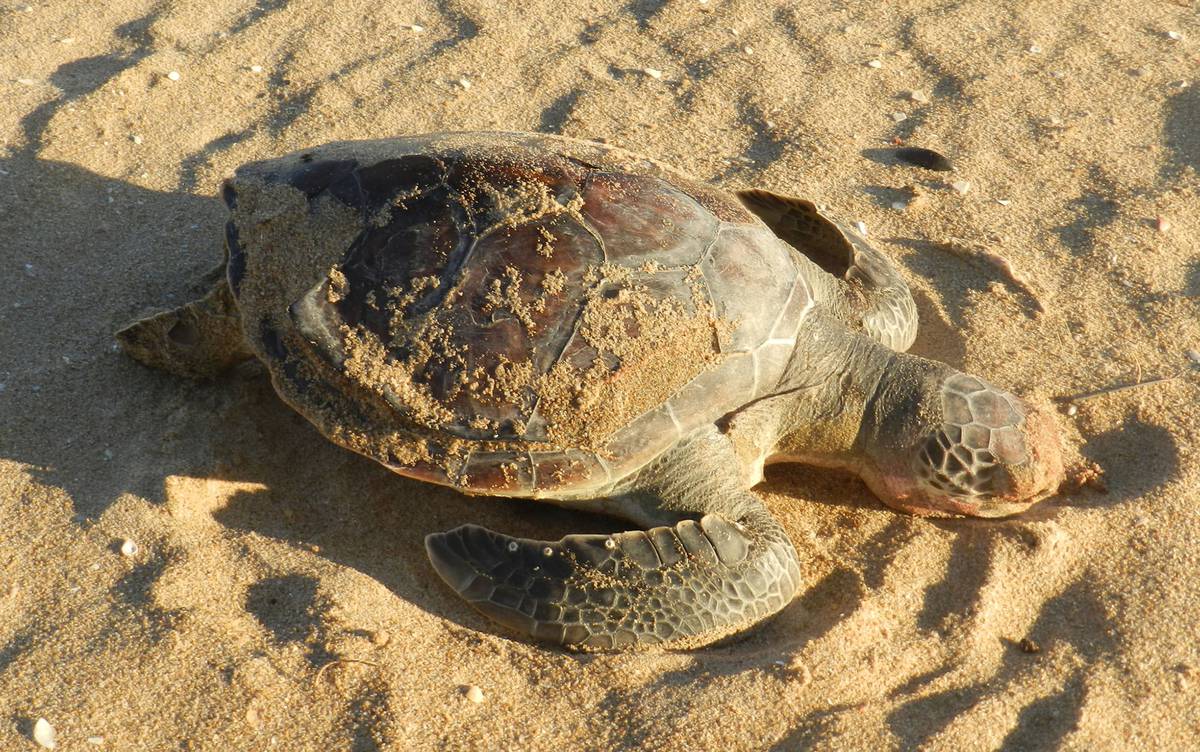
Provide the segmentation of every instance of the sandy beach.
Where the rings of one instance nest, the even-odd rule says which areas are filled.
[[[1178,0],[1092,2],[635,0],[498,3],[481,0],[115,0],[111,2],[0,0],[0,749],[36,750],[49,725],[61,750],[905,750],[1194,749],[1200,742],[1200,19],[1200,4]],[[223,252],[222,179],[240,164],[330,141],[478,129],[543,131],[614,144],[661,160],[724,189],[759,187],[807,198],[854,224],[900,266],[917,299],[922,327],[913,351],[1056,403],[1068,462],[1100,473],[1016,518],[996,520],[914,518],[885,508],[856,477],[792,465],[773,465],[757,489],[799,549],[802,594],[771,621],[726,644],[695,651],[579,655],[512,637],[458,599],[429,566],[422,538],[467,522],[534,539],[624,529],[624,523],[528,501],[475,498],[400,477],[329,442],[274,394],[260,365],[249,363],[214,381],[192,382],[141,366],[118,351],[112,332],[137,317],[185,302]],[[954,161],[948,174],[896,163],[895,145],[934,148]]]

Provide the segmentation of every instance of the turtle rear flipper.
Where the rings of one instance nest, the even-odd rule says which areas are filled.
[[[850,304],[852,316],[860,321],[863,330],[873,339],[899,352],[906,351],[915,339],[918,323],[916,307],[909,287],[890,260],[863,240],[859,235],[823,216],[812,202],[759,189],[737,191],[737,196],[746,207],[757,215],[779,238],[795,248],[824,270],[839,278],[849,289],[845,300]]]
[[[240,313],[223,273],[216,277],[209,292],[200,299],[171,310],[138,320],[117,331],[115,336],[126,353],[144,364],[190,378],[212,378],[253,355],[244,341]]]
[[[556,542],[516,539],[472,524],[426,537],[426,548],[436,571],[458,594],[491,619],[526,635],[583,650],[616,650],[658,645],[689,648],[707,644],[749,627],[785,607],[801,584],[795,550],[783,529],[753,494],[739,487],[735,473],[718,470],[735,466],[725,437],[700,436],[674,450],[652,466],[646,485],[628,496],[635,517],[667,519],[693,513],[702,517],[664,526],[609,535],[569,535]]]

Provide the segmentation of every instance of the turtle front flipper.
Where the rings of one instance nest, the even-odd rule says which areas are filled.
[[[825,217],[812,202],[759,189],[737,191],[737,196],[746,207],[753,212],[779,237],[826,271],[841,279],[853,294],[843,296],[851,317],[858,320],[863,330],[875,340],[897,351],[905,352],[915,339],[918,323],[916,307],[909,287],[892,262],[857,233]]]
[[[218,274],[210,274],[212,285],[208,293],[200,299],[176,308],[134,322],[116,332],[115,336],[126,353],[144,364],[190,378],[212,378],[253,355],[244,340],[239,312],[221,265]]]
[[[644,513],[667,515],[708,508],[714,512],[666,526],[609,535],[569,535],[555,542],[512,538],[472,524],[426,537],[426,548],[436,571],[457,593],[488,617],[517,631],[579,650],[616,650],[658,645],[695,648],[749,627],[785,607],[801,585],[795,550],[783,529],[754,495],[737,487],[729,462],[714,464],[714,452],[685,447],[668,454],[669,467],[657,462],[643,488],[630,494],[631,504]]]

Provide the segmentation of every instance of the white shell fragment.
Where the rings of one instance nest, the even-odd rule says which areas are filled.
[[[664,73],[660,70],[652,68],[644,68],[642,72],[654,79],[661,79]]]
[[[250,72],[257,74],[262,73],[264,69],[261,65],[250,65]]]
[[[166,77],[172,81],[179,81],[181,78],[181,74],[177,71],[173,70],[168,72]]]
[[[124,539],[120,546],[120,551],[123,556],[130,557],[136,556],[140,550],[138,544],[131,539]]]
[[[473,703],[478,704],[484,702],[484,695],[483,691],[479,686],[471,685],[466,691],[466,698]]]
[[[1028,48],[1028,52],[1032,54],[1038,54],[1042,52],[1042,48],[1038,45],[1034,44],[1036,45],[1032,45]]]
[[[909,98],[914,102],[924,104],[929,102],[930,100],[927,94],[921,90],[914,90],[910,92]]]
[[[854,226],[858,233],[865,237],[868,235],[868,229],[866,224],[862,221],[857,221]]]
[[[902,112],[896,111],[891,113],[891,118],[893,121],[898,123],[907,120],[908,116]]]
[[[1170,231],[1172,226],[1170,221],[1167,218],[1160,215],[1156,219],[1156,229],[1161,233],[1166,233]]]
[[[56,732],[53,726],[44,718],[39,717],[35,723],[33,731],[33,740],[41,747],[45,749],[56,749],[57,745]]]
[[[417,33],[424,32],[424,27],[420,25],[416,24],[411,24],[401,23],[398,27]]]
[[[144,141],[141,136],[137,134],[133,134],[131,137],[132,142],[135,144],[140,144]]]
[[[883,67],[883,62],[877,59],[873,59],[867,62],[867,66],[875,69],[879,69]]]
[[[1200,367],[1200,352],[1194,349],[1190,349],[1186,351],[1186,355],[1191,362],[1196,365]]]
[[[961,195],[967,194],[971,188],[971,184],[967,181],[961,180],[959,181],[955,181],[951,184],[951,188]]]
[[[1182,41],[1183,37],[1182,33],[1177,31],[1167,31],[1166,36],[1170,39],[1174,41]]]
[[[472,84],[470,80],[462,76],[457,82],[464,90],[471,90]]]

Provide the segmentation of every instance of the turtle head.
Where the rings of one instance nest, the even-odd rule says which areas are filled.
[[[1042,498],[1056,493],[1064,477],[1059,432],[1051,410],[1031,403],[975,377],[928,360],[900,354],[884,374],[867,408],[860,437],[860,452],[870,460],[863,476],[874,492],[891,506],[922,515],[962,514],[985,517],[1001,517],[1019,513]]]

